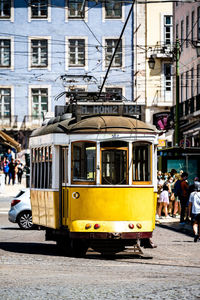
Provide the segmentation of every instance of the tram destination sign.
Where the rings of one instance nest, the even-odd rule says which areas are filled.
[[[90,103],[85,104],[81,103],[82,104],[76,104],[76,112],[77,114],[82,116],[91,115],[125,115],[134,116],[140,118],[141,112],[141,107],[140,105],[130,104],[113,104],[115,103],[109,104],[105,104],[99,103],[93,104],[95,103],[89,104]]]

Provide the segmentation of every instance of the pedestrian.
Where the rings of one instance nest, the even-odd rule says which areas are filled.
[[[4,157],[3,166],[3,170],[5,177],[5,184],[7,184],[7,176],[8,178],[8,182],[9,180],[9,163],[7,159],[5,158],[7,157]]]
[[[194,242],[197,242],[200,238],[200,182],[195,181],[194,186],[195,191],[190,194],[189,203],[189,214],[190,216],[192,211],[192,220],[194,236]]]
[[[11,150],[10,147],[4,155],[5,158],[10,162],[11,162],[12,156]]]
[[[180,214],[181,209],[180,206],[180,201],[179,197],[181,192],[180,182],[182,181],[180,181],[181,177],[179,173],[175,174],[174,186],[172,190],[174,195],[174,208],[172,217],[175,218],[176,218],[177,214],[181,215]],[[180,194],[179,192],[180,190]]]
[[[189,186],[187,181],[188,175],[188,173],[187,172],[183,172],[181,175],[181,179],[180,186],[181,190],[179,198],[180,198],[181,210],[180,220],[180,224],[183,225],[185,224],[185,215],[188,207],[189,201]]]
[[[18,172],[17,173],[18,183],[21,184],[22,177],[23,171],[23,164],[19,161],[21,160],[18,160],[17,165]]]
[[[159,206],[158,207],[158,214],[159,218],[162,218],[161,213],[162,213],[162,209],[164,206],[164,212],[166,219],[168,216],[168,210],[169,200],[168,187],[167,185],[163,185],[163,190],[160,195],[158,201]]]
[[[10,163],[9,164],[9,185],[12,178],[12,183],[14,186],[15,182],[15,168],[16,166],[13,158],[12,158]]]

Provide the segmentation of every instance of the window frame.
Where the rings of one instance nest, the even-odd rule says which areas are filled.
[[[37,18],[37,16],[35,17],[32,16],[31,1],[30,2],[28,6],[28,22],[37,21],[37,20],[42,21],[42,20],[50,22],[51,20],[51,0],[46,0],[47,2],[47,17],[38,16]]]
[[[47,146],[35,147],[31,148],[31,188],[40,189],[52,189],[52,146],[50,145],[45,145]],[[48,158],[46,155],[46,150],[48,147]],[[48,168],[47,169],[46,164],[48,164]]]
[[[163,35],[164,45],[172,45],[173,41],[173,16],[170,14],[164,14],[163,17]],[[166,18],[169,17],[170,17],[171,21],[171,23],[169,24],[166,23]],[[170,37],[168,39],[167,37],[168,31],[167,33],[167,28],[171,29],[170,30],[169,33]],[[169,42],[166,41],[169,40]]]
[[[153,180],[152,167],[152,156],[153,150],[152,143],[144,141],[137,141],[132,143],[132,185],[151,185]],[[139,180],[134,180],[134,169],[135,171],[134,164],[134,155],[133,150],[135,145],[142,146],[148,146],[148,166],[147,166],[149,173],[149,179],[151,180],[143,180],[145,181]]]
[[[50,111],[49,110],[49,101],[48,103],[49,97],[48,92],[48,88],[31,88],[31,116],[36,119],[38,119],[42,118],[42,113],[44,113],[41,108],[42,108],[42,97],[44,97],[43,93],[42,95],[42,90],[46,90],[47,91],[47,95],[44,96],[47,98],[47,110],[46,112]],[[35,116],[33,114],[33,103],[34,105],[33,98],[35,96],[39,97],[38,98],[38,100],[39,112],[37,116]],[[38,90],[38,94],[33,95],[33,90]]]
[[[76,20],[79,21],[84,20],[86,23],[88,20],[88,2],[87,0],[85,1],[84,12],[84,17],[70,17],[69,14],[69,1],[67,0],[65,0],[65,22]]]
[[[120,5],[121,3],[121,16],[111,15],[107,15],[106,4],[107,1],[105,1],[104,5],[103,3],[104,8],[105,20],[113,20],[115,19],[120,20],[122,19],[123,9],[123,5],[121,1],[117,1],[119,2]],[[114,10],[116,9],[112,8],[112,12],[116,11]],[[114,3],[114,7],[116,4],[118,3]]]
[[[51,37],[49,36],[30,36],[29,39],[29,55],[28,68],[29,70],[36,69],[44,69],[51,70],[51,55],[50,57],[51,49]],[[46,50],[47,48],[47,65],[40,65],[42,64],[34,65],[32,64],[33,56],[32,45],[32,41],[35,41],[33,40],[40,41],[46,41],[47,43]],[[40,57],[39,60],[41,60],[41,48],[38,47],[39,50],[40,48],[39,52]]]
[[[9,49],[9,65],[0,65],[0,69],[7,69],[14,70],[14,38],[12,37],[1,36],[0,39],[0,41],[8,41],[10,42]],[[0,55],[2,55],[1,52],[0,50]]]
[[[103,42],[103,70],[107,69],[107,68],[109,64],[109,60],[108,63],[106,62],[107,48],[107,41],[109,40],[116,41],[117,43],[118,37],[104,37]],[[124,67],[124,50],[123,52],[124,44],[124,40],[122,37],[121,42],[121,65],[119,66],[113,65],[114,61],[115,63],[116,58],[114,59],[112,64],[111,69],[123,69]],[[114,49],[114,44],[112,47],[112,53],[107,55],[111,55],[111,57],[112,57],[115,47]]]
[[[121,146],[117,147],[101,147],[100,145],[100,185],[104,185],[109,186],[109,185],[114,186],[112,185],[128,186],[129,184],[129,173],[128,169],[129,161],[129,145],[128,145],[125,147],[126,146],[120,147]],[[108,150],[120,150],[124,151],[123,150],[127,152],[126,155],[126,163],[127,161],[126,168],[126,183],[124,184],[112,184],[114,183],[108,184],[102,183],[103,172],[102,157],[102,153],[103,151],[107,151]]]
[[[76,69],[74,68],[88,70],[88,37],[80,36],[69,36],[67,37],[66,38],[66,49],[65,53],[66,59],[65,58],[66,63],[65,68],[66,70],[71,69]],[[70,53],[69,48],[70,46],[69,41],[72,40],[84,40],[85,45],[84,50],[85,57],[84,58],[84,65],[79,65],[73,64],[75,65],[70,64],[70,60],[69,57]]]
[[[0,107],[1,105],[0,112],[0,116],[1,120],[2,118],[4,119],[11,118],[12,112],[12,88],[10,87],[6,87],[0,86],[0,102],[1,100]],[[10,107],[10,111],[9,115],[5,115],[3,114],[5,110],[4,107],[5,107],[5,103],[4,98],[6,97],[10,97],[10,104],[9,102]],[[3,94],[2,95],[1,90],[9,90],[10,94],[9,95],[7,94]]]
[[[14,22],[14,5],[13,1],[15,0],[7,0],[10,2],[10,6],[9,10],[10,12],[9,16],[4,16],[3,14],[1,15],[0,13],[0,21],[2,20],[6,20],[12,22]],[[0,3],[0,6],[4,4],[2,3]]]
[[[71,184],[80,185],[96,185],[97,179],[97,168],[96,170],[97,164],[97,143],[96,141],[86,140],[76,140],[78,141],[73,141],[71,144]],[[76,143],[89,143],[94,144],[96,148],[95,153],[95,170],[94,168],[95,174],[95,180],[74,180],[73,175],[73,163],[74,145]]]

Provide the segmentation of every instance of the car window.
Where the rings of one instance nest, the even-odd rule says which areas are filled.
[[[21,190],[16,196],[15,198],[18,198],[19,197],[25,193],[26,192]]]

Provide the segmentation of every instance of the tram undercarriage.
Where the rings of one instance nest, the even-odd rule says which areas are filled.
[[[56,241],[58,248],[62,251],[67,255],[76,256],[80,257],[85,255],[88,249],[91,248],[93,251],[101,253],[103,255],[112,255],[124,251],[128,247],[132,254],[143,254],[141,247],[148,248],[149,240],[152,236],[152,232],[140,233],[75,233],[64,230],[46,229],[46,240],[51,240]]]

